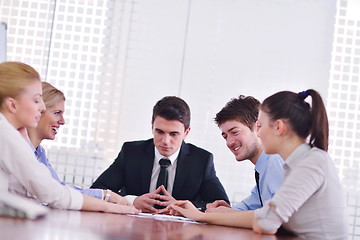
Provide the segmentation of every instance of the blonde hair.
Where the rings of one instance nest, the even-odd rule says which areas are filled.
[[[66,101],[65,100],[65,97],[63,92],[59,90],[49,83],[47,82],[42,82],[42,90],[43,94],[42,97],[46,108],[52,107],[54,105],[58,102],[62,100]]]
[[[34,81],[40,81],[40,75],[35,69],[28,65],[20,62],[4,62],[0,64],[0,107],[2,106],[6,98],[10,97],[15,98],[22,94],[25,89],[28,85]]]

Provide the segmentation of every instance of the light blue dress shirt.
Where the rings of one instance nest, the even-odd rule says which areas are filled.
[[[43,163],[49,170],[53,178],[57,181],[63,185],[67,185],[62,181],[60,179],[51,165],[47,158],[46,153],[44,148],[40,145],[36,148],[34,147],[32,143],[30,143],[30,145],[33,150],[33,151],[39,162]],[[86,195],[100,199],[103,199],[103,190],[101,189],[82,189],[75,186],[68,186]]]
[[[257,161],[255,166],[255,170],[259,173],[260,178],[259,185],[261,196],[263,203],[266,201],[271,199],[283,183],[284,175],[284,170],[283,168],[284,162],[281,157],[277,154],[271,155],[262,152]],[[233,207],[235,209],[244,211],[247,210],[254,210],[262,207],[260,201],[258,191],[256,186],[251,190],[251,195]]]

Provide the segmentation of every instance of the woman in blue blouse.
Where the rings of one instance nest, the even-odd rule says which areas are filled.
[[[12,192],[14,186],[21,186],[26,194],[19,194],[23,197],[30,197],[35,199],[39,202],[54,208],[78,210],[110,212],[115,213],[138,213],[140,211],[131,206],[120,205],[107,202],[88,196],[84,195],[73,189],[60,184],[51,177],[47,168],[42,164],[37,161],[28,143],[24,138],[26,132],[26,128],[36,128],[41,117],[41,113],[45,111],[45,107],[42,97],[42,87],[39,73],[29,65],[18,62],[5,62],[0,64],[0,163],[0,197],[8,200],[19,199]]]
[[[57,174],[51,165],[47,158],[45,150],[41,145],[42,140],[46,139],[50,140],[54,140],[59,129],[65,122],[63,115],[65,110],[65,97],[63,93],[49,83],[45,82],[42,82],[42,87],[43,95],[42,97],[46,107],[46,110],[42,114],[41,118],[36,128],[28,128],[28,132],[30,139],[30,144],[38,160],[42,163],[48,168],[51,173],[52,177],[60,183],[64,185],[66,184],[60,180]],[[108,190],[96,189],[82,189],[74,186],[70,186],[73,188],[89,196],[95,197],[99,199],[106,200],[110,202],[125,205],[131,205],[126,199],[119,195]]]

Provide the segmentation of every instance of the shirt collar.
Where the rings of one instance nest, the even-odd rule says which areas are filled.
[[[283,162],[285,162],[285,166],[286,166],[291,169],[292,168],[294,168],[304,157],[302,156],[312,148],[308,145],[309,144],[304,143],[300,145],[288,156],[288,158]]]
[[[178,157],[181,147],[173,154],[171,156],[167,157],[164,156],[160,154],[160,153],[156,147],[155,148],[155,162],[159,163],[157,162],[161,161],[159,160],[163,158],[168,158],[171,162],[172,165]]]
[[[33,152],[35,153],[36,157],[38,157],[38,153],[39,154],[37,150],[34,146],[30,140],[29,144]]]
[[[263,173],[266,169],[266,162],[268,159],[270,155],[265,153],[264,150],[260,155],[256,162],[255,169],[259,174]]]
[[[29,146],[30,145],[31,148],[38,160],[42,162],[46,160],[47,162],[47,159],[42,159],[43,154],[44,156],[44,151],[45,151],[43,147],[40,144],[36,149],[30,140]]]

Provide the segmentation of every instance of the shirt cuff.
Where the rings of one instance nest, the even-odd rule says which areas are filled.
[[[254,211],[254,216],[258,219],[257,224],[264,230],[268,232],[272,232],[277,230],[281,225],[282,224],[282,220],[277,211],[276,207],[274,204],[275,207],[270,207],[270,201],[267,201],[263,207]]]
[[[125,197],[125,199],[127,199],[132,205],[133,203],[135,199],[135,198],[139,197],[135,195],[127,195],[123,197]]]
[[[69,187],[68,188],[70,192],[71,197],[71,201],[70,205],[68,209],[75,210],[80,210],[82,208],[83,202],[83,197],[82,193],[79,192]]]
[[[72,188],[82,193],[83,194],[100,199],[101,200],[105,199],[104,198],[104,193],[103,195],[104,190],[100,189],[82,189],[78,187],[74,186],[69,186]]]
[[[244,203],[243,202],[239,202],[241,203],[238,203],[231,208],[241,211],[250,210],[252,209],[247,209]]]
[[[104,198],[104,191],[106,190],[98,189],[83,189],[81,192],[86,195],[97,198],[101,200],[105,199]]]

